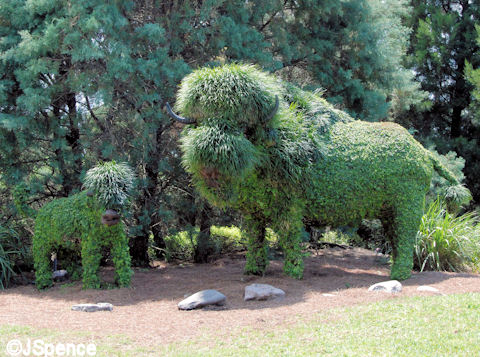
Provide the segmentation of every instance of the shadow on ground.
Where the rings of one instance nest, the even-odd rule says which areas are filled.
[[[39,291],[33,286],[22,286],[10,289],[0,294],[0,299],[11,294],[27,296],[36,299],[52,299],[71,303],[108,301],[117,306],[127,306],[136,305],[143,302],[174,301],[178,302],[186,296],[205,289],[216,289],[227,296],[226,309],[262,309],[274,306],[291,305],[305,300],[306,296],[313,294],[335,294],[343,291],[361,288],[366,290],[372,284],[389,279],[389,267],[385,264],[385,260],[370,251],[358,248],[346,249],[333,248],[312,252],[312,256],[305,259],[305,271],[303,280],[295,280],[284,275],[282,271],[283,263],[280,259],[272,261],[263,277],[245,276],[243,270],[245,263],[244,257],[224,258],[209,264],[198,264],[176,265],[161,264],[157,269],[136,269],[131,288],[116,289],[82,290],[80,282],[66,283],[58,283],[53,287],[44,291]],[[245,286],[254,283],[266,283],[282,289],[286,292],[286,298],[274,301],[244,302],[243,295]],[[436,284],[452,278],[471,278],[479,281],[480,276],[472,274],[456,274],[440,272],[413,273],[412,278],[402,282],[405,287]],[[113,282],[114,271],[110,268],[103,268],[102,279],[107,282]]]

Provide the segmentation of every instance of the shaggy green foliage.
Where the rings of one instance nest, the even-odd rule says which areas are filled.
[[[277,81],[263,72],[259,71],[257,67],[250,65],[240,65],[234,64],[229,66],[230,71],[226,71],[221,67],[200,69],[185,78],[179,91],[176,107],[189,117],[200,123],[209,118],[226,118],[236,127],[240,126],[257,127],[259,118],[266,117],[272,110],[275,95],[279,93],[281,87]]]
[[[254,159],[258,157],[255,146],[237,132],[231,130],[223,123],[212,123],[212,125],[207,124],[200,129],[193,131],[191,135],[184,136],[182,142],[182,148],[184,152],[184,161],[188,166],[188,163],[195,163],[196,167],[191,170],[200,170],[206,167],[215,167],[223,174],[228,175],[232,169],[236,172],[247,173],[259,162]]]
[[[55,200],[45,205],[39,210],[36,218],[35,233],[33,240],[33,252],[36,275],[36,284],[38,288],[48,288],[52,283],[52,272],[50,260],[51,254],[59,248],[76,251],[81,251],[83,274],[83,288],[100,288],[99,268],[103,248],[109,246],[116,273],[116,281],[119,286],[129,286],[132,273],[130,265],[130,257],[125,225],[121,222],[112,226],[101,225],[101,217],[105,208],[99,203],[95,197],[89,197],[84,191],[70,197]]]
[[[303,91],[288,84],[283,83],[251,66],[228,65],[216,68],[205,68],[194,72],[183,80],[178,95],[176,107],[183,115],[197,120],[198,126],[184,130],[183,136],[183,164],[192,175],[199,191],[214,204],[232,207],[241,211],[245,219],[249,245],[246,268],[246,273],[263,274],[268,263],[265,239],[266,226],[278,233],[279,243],[285,253],[285,273],[300,279],[303,274],[303,255],[300,247],[302,227],[302,220],[306,218],[319,224],[332,226],[357,225],[365,218],[379,218],[387,228],[386,233],[392,243],[393,263],[391,274],[392,279],[407,279],[411,274],[415,236],[422,216],[423,204],[434,169],[454,185],[458,185],[456,178],[403,128],[393,123],[369,123],[354,120],[334,108],[316,94]],[[235,152],[235,157],[250,157],[251,164],[226,166],[228,162],[212,154],[205,160],[204,152],[216,153],[220,151]],[[271,112],[276,95],[280,98],[280,111],[272,117]],[[238,135],[237,139],[223,140],[225,135]],[[240,146],[224,147],[241,142]]]
[[[415,267],[421,271],[425,270],[452,271],[463,271],[467,269],[479,270],[480,266],[480,229],[479,218],[476,214],[471,212],[458,216],[447,211],[445,203],[442,200],[438,199],[432,202],[422,218],[416,239],[415,254]]]
[[[120,208],[125,204],[132,190],[135,177],[135,175],[133,171],[127,163],[117,163],[114,161],[113,161],[100,164],[87,171],[83,185],[86,190],[91,190],[96,194],[97,198],[104,207],[111,208]]]

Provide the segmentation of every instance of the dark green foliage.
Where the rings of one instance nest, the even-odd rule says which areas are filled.
[[[476,69],[467,59],[465,73],[469,83],[473,86],[472,93],[472,99],[471,108],[470,108],[473,113],[473,119],[474,124],[478,126],[480,123],[480,63]],[[477,50],[476,56],[480,56],[478,52],[480,52],[480,22],[476,24],[477,40],[477,44],[479,47]]]
[[[456,178],[428,151],[421,146],[404,128],[392,123],[370,123],[352,120],[315,95],[284,84],[274,79],[264,80],[281,88],[276,94],[270,86],[262,87],[263,83],[250,84],[263,77],[251,66],[228,65],[213,69],[203,69],[193,73],[184,80],[178,93],[177,109],[186,117],[194,116],[199,124],[184,130],[182,141],[191,145],[184,147],[183,161],[187,170],[191,173],[200,192],[214,204],[237,208],[244,215],[249,242],[246,273],[263,274],[268,263],[265,242],[265,228],[270,227],[278,234],[279,242],[285,253],[285,273],[300,279],[303,273],[303,263],[300,245],[303,218],[325,225],[337,226],[358,225],[365,218],[379,218],[385,227],[385,233],[391,241],[393,260],[391,275],[393,279],[407,279],[411,273],[415,235],[422,216],[423,204],[434,170],[444,177],[453,185],[458,185]],[[218,150],[251,156],[252,163],[248,168],[232,165],[229,172],[225,160],[216,165]],[[209,89],[212,93],[228,93],[209,97],[207,109],[202,109],[200,82],[205,77],[208,86],[217,85],[217,91]],[[282,98],[281,111],[270,120],[266,107],[272,107],[275,94]],[[264,92],[261,98],[271,97],[271,106],[253,98],[263,87]],[[247,141],[251,144],[234,147],[223,147],[228,143],[234,143]],[[237,135],[238,140],[220,141],[223,135]],[[212,145],[222,143],[221,147],[206,148],[204,141]],[[243,117],[238,119],[230,115],[242,112]],[[201,157],[194,152],[209,152]],[[213,126],[217,126],[214,132],[208,130]],[[252,118],[257,114],[256,123]]]
[[[117,284],[122,287],[129,286],[132,273],[130,265],[130,258],[126,228],[123,222],[109,227],[100,223],[104,208],[93,196],[89,197],[85,191],[70,197],[57,199],[47,204],[39,210],[36,218],[35,233],[33,240],[33,252],[36,275],[36,285],[40,289],[49,287],[52,283],[52,271],[50,259],[52,253],[59,248],[81,251],[83,274],[83,288],[100,288],[99,271],[102,247],[110,247],[113,262],[115,267]],[[72,262],[64,262],[69,265]]]
[[[28,190],[26,183],[20,183],[14,187],[13,194],[13,198],[15,207],[20,216],[27,217],[35,217],[36,212],[28,204],[28,199],[30,198],[30,194],[26,191]]]
[[[466,177],[465,183],[471,191],[475,202],[480,200],[480,186],[477,179],[480,174],[479,160],[480,156],[478,141],[480,133],[475,111],[475,99],[474,84],[468,81],[468,68],[478,68],[480,64],[480,55],[479,44],[476,40],[476,27],[480,22],[480,1],[454,1],[416,0],[412,2],[414,12],[407,22],[412,28],[410,44],[411,61],[422,89],[428,93],[428,106],[421,111],[413,109],[409,114],[411,127],[415,128],[420,138],[428,143],[434,142],[437,150],[442,154],[453,151],[466,160],[464,172]]]
[[[465,160],[461,157],[460,157],[453,151],[449,152],[444,155],[440,155],[435,149],[429,148],[432,153],[443,166],[449,169],[449,170],[455,177],[459,182],[463,182],[465,178],[463,172],[465,164]],[[448,181],[435,172],[432,178],[431,186],[427,197],[428,201],[428,204],[433,201],[439,197],[444,197],[447,189],[450,185]]]

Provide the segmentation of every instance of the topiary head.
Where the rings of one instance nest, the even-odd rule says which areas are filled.
[[[102,163],[87,171],[83,185],[84,189],[92,192],[101,205],[110,210],[116,210],[121,211],[127,201],[133,189],[135,176],[134,172],[127,163],[117,163],[113,161]]]
[[[201,190],[209,196],[226,200],[236,183],[254,170],[262,161],[262,156],[274,118],[279,108],[278,94],[283,90],[277,80],[252,65],[243,65],[233,64],[212,68],[203,68],[195,71],[183,79],[178,92],[175,109],[185,117],[175,114],[167,103],[167,109],[172,117],[185,124],[195,124],[195,127],[188,127],[182,132],[181,144],[184,166],[193,176]]]

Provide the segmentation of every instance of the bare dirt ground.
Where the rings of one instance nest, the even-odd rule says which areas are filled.
[[[321,250],[305,260],[305,275],[303,280],[295,280],[282,275],[282,261],[272,261],[264,277],[243,276],[244,258],[225,258],[212,264],[180,266],[163,264],[155,269],[145,270],[136,270],[131,288],[103,290],[82,290],[80,283],[65,285],[58,284],[49,290],[40,292],[32,285],[15,287],[0,293],[0,324],[25,325],[40,328],[87,332],[97,338],[119,334],[127,335],[136,343],[144,345],[161,344],[191,339],[206,334],[226,334],[240,327],[249,327],[268,330],[278,326],[286,325],[332,308],[415,295],[430,295],[434,294],[415,290],[420,285],[431,285],[444,294],[467,292],[480,292],[480,275],[432,272],[415,273],[410,279],[403,282],[403,292],[393,295],[366,291],[371,284],[389,279],[389,267],[379,261],[373,252],[357,248],[344,250],[339,248]],[[189,311],[178,311],[177,304],[185,296],[206,289],[216,289],[227,296],[226,307]],[[243,297],[244,287],[252,283],[267,283],[286,291],[286,297],[281,300],[244,302]],[[88,313],[71,311],[71,305],[79,303],[91,303],[108,302],[114,304],[114,312]],[[104,279],[111,279],[113,275],[111,269],[103,270]],[[322,294],[331,294],[335,296],[326,296]]]

